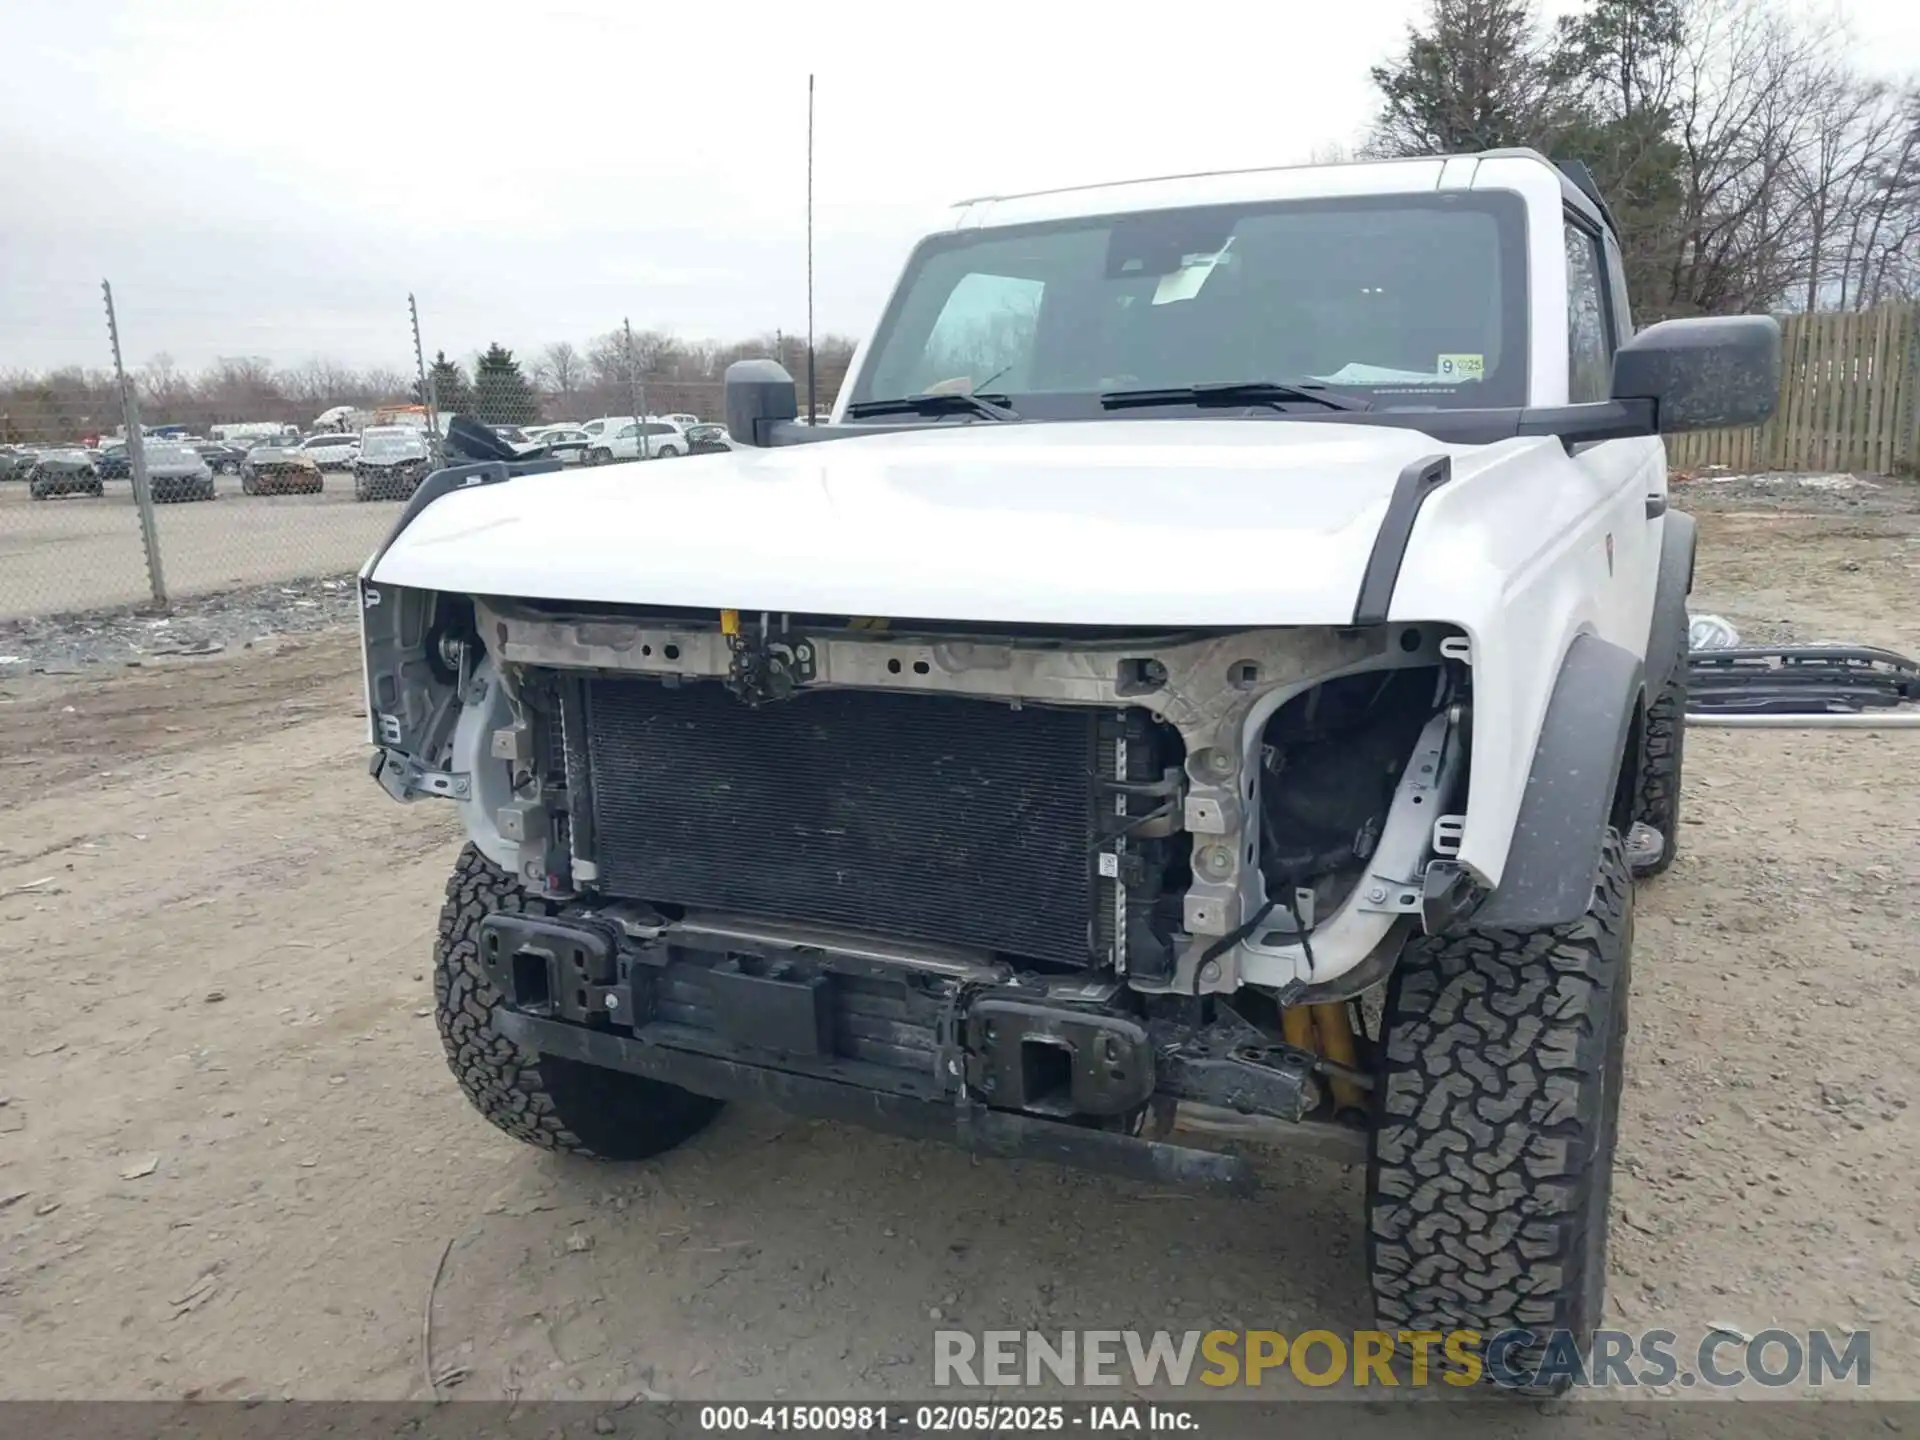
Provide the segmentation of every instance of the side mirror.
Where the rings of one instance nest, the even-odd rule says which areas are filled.
[[[1634,336],[1614,354],[1612,399],[1653,401],[1658,432],[1665,433],[1758,426],[1775,414],[1781,385],[1782,341],[1779,323],[1767,315],[1669,320],[1658,323]]]
[[[794,378],[777,362],[767,358],[735,361],[725,372],[725,403],[726,429],[735,446],[764,447],[769,444],[768,433],[773,423],[797,419],[797,391]]]

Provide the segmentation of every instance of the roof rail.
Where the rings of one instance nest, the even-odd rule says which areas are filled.
[[[1553,164],[1595,207],[1600,218],[1617,239],[1619,235],[1619,228],[1587,164],[1577,159],[1554,159]]]

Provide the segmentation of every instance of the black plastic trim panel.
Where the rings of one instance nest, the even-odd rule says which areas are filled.
[[[1406,466],[1399,474],[1364,573],[1353,615],[1355,625],[1379,625],[1387,621],[1394,589],[1420,509],[1430,495],[1452,478],[1451,459],[1444,454],[1425,457]]]
[[[1087,403],[1083,396],[1050,397],[1017,395],[1022,420],[997,422],[968,417],[941,417],[906,423],[847,422],[811,425],[794,420],[767,421],[757,444],[765,448],[832,442],[874,435],[939,428],[956,429],[1009,424],[1046,423],[1156,423],[1178,418],[1239,423],[1311,423],[1399,429],[1418,432],[1439,443],[1485,445],[1509,439],[1559,437],[1567,446],[1658,434],[1654,401],[1639,398],[1546,407],[1348,411],[1257,408],[1240,417],[1221,416],[1217,411],[1202,409],[1079,413],[1074,409]]]
[[[1629,737],[1645,685],[1642,659],[1590,633],[1576,636],[1564,660],[1544,718],[1501,881],[1467,921],[1475,929],[1530,929],[1571,923],[1581,918],[1590,902]]]

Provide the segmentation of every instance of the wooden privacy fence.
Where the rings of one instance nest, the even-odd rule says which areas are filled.
[[[1670,466],[1680,471],[1720,465],[1737,472],[1762,471],[1846,472],[1886,474],[1920,468],[1920,305],[1901,303],[1855,312],[1796,314],[1783,318],[1782,394],[1774,417],[1763,427],[1676,435],[1667,439]]]

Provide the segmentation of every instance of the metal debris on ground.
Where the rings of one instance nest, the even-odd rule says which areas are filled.
[[[251,645],[258,640],[282,634],[309,633],[353,622],[358,598],[350,577],[326,577],[310,580],[259,585],[177,601],[169,616],[159,617],[128,607],[85,613],[0,620],[0,643],[7,651],[0,659],[0,680],[20,673],[77,674],[94,665],[138,666],[150,659],[204,656]]]
[[[1740,635],[1731,622],[1718,615],[1707,614],[1691,617],[1689,623],[1689,648],[1694,651],[1736,648],[1740,643]]]

